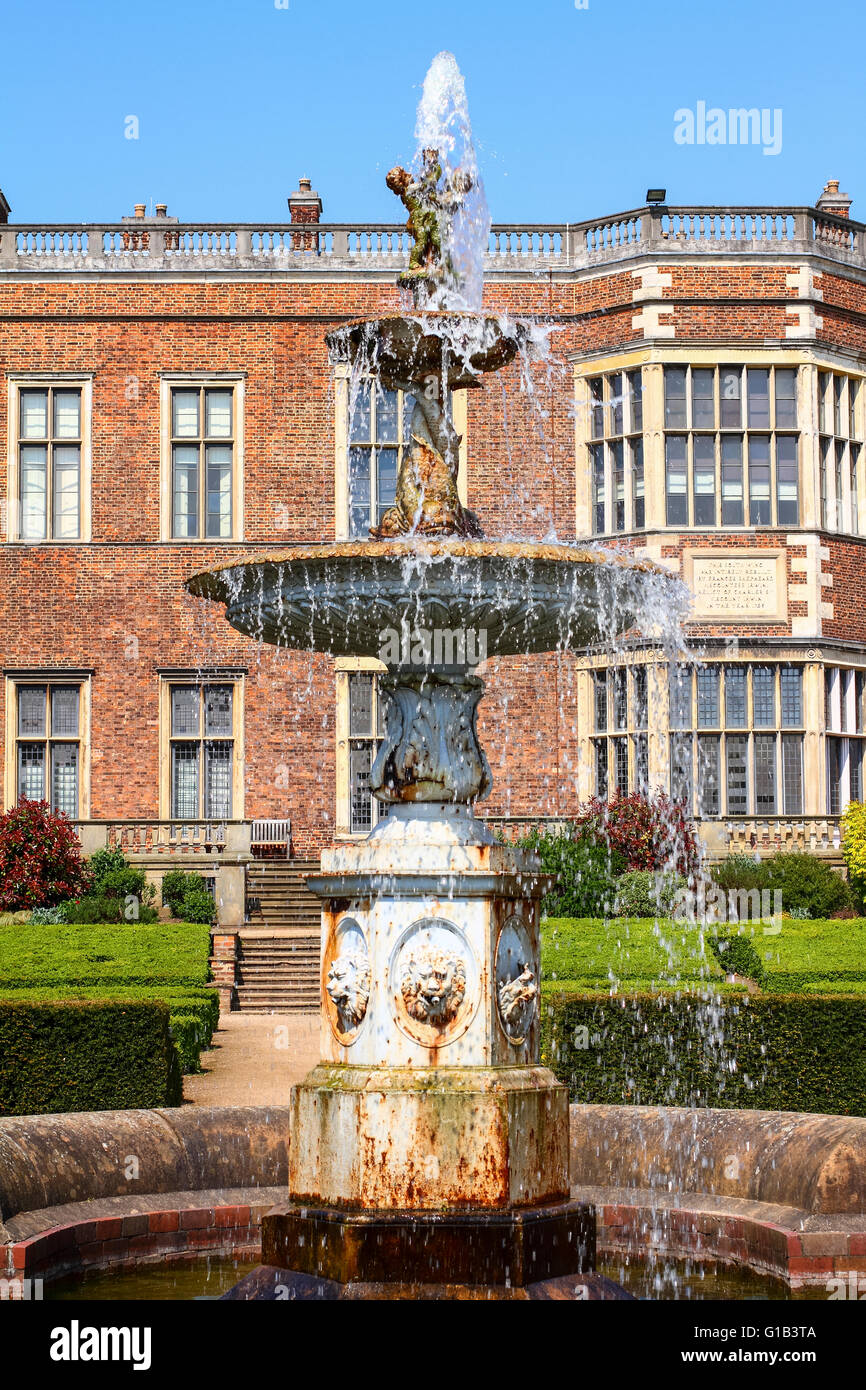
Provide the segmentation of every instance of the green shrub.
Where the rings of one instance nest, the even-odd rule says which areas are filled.
[[[782,911],[815,919],[829,918],[835,911],[852,907],[853,897],[848,884],[826,861],[805,853],[776,854],[770,862],[770,889],[781,892]]]
[[[186,893],[182,901],[180,915],[187,921],[197,923],[213,923],[215,916],[215,901],[207,891],[200,888]]]
[[[842,854],[847,866],[852,893],[861,904],[866,898],[866,806],[861,802],[850,802],[842,818]]]
[[[196,873],[179,870],[170,870],[163,877],[161,887],[161,896],[162,904],[170,909],[174,916],[181,916],[183,900],[189,893],[204,891],[202,876]]]
[[[866,1112],[866,995],[854,998],[828,994],[818,997],[724,995],[718,991],[610,994],[567,992],[556,986],[542,986],[542,1058],[568,1086],[573,1100],[588,1103],[697,1106],[799,1111],[863,1116]]]
[[[27,924],[11,924],[0,928],[0,990],[23,988],[138,986],[202,987],[208,983],[210,934],[206,925],[158,922],[115,925],[48,924],[36,932]]]
[[[101,893],[104,879],[112,874],[129,868],[129,862],[119,848],[104,848],[94,852],[87,860],[87,867],[90,877],[90,891],[96,895]]]
[[[711,876],[714,882],[721,888],[727,891],[752,890],[769,888],[769,861],[756,859],[746,854],[734,854],[712,867]]]
[[[32,1003],[0,999],[0,1115],[38,1114],[180,1105],[182,1098],[182,1083],[177,1050],[169,1033],[169,1011],[164,1003],[68,1002]]]
[[[51,907],[43,907],[35,908],[30,915],[30,924],[35,926],[44,925],[54,925],[68,922],[69,903],[62,903]]]
[[[727,934],[708,937],[708,943],[726,974],[737,974],[761,984],[764,976],[764,967],[760,956],[749,936],[742,933]]]
[[[144,870],[133,866],[128,866],[113,870],[103,875],[98,889],[94,889],[94,896],[125,898],[132,895],[144,901],[155,896],[155,889],[146,882]]]
[[[626,862],[622,855],[586,835],[575,838],[574,827],[554,832],[533,831],[519,842],[520,847],[530,850],[540,857],[544,874],[557,875],[557,882],[551,891],[542,901],[542,914],[560,917],[602,917],[612,910],[617,877],[625,870]]]
[[[673,910],[678,891],[687,889],[688,884],[686,878],[645,870],[634,870],[624,873],[619,879],[616,886],[616,911],[619,915],[641,918],[652,918],[669,916]]]
[[[201,1071],[200,1056],[202,1050],[207,1044],[201,1020],[196,1014],[171,1014],[170,1023],[170,1033],[178,1052],[181,1069],[184,1074],[194,1074]]]
[[[636,979],[656,986],[688,981],[694,988],[709,980],[721,981],[722,974],[712,953],[707,952],[701,926],[696,923],[649,919],[629,919],[620,917],[605,921],[547,918],[541,924],[541,979],[547,981],[593,980],[597,987],[610,987],[626,980],[632,988]]]
[[[115,896],[87,896],[76,902],[65,905],[66,911],[65,920],[71,924],[142,923],[152,923],[158,919],[157,911],[139,900],[138,895],[130,895],[128,899]]]

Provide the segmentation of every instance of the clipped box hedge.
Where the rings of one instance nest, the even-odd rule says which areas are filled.
[[[838,995],[739,995],[716,991],[605,993],[546,984],[541,995],[542,1059],[569,1088],[571,1100],[588,1103],[694,1106],[798,1111],[866,1116],[866,998]]]
[[[63,1001],[27,1002],[0,997],[0,1115],[58,1113],[81,1111],[177,1106],[182,1103],[182,1082],[177,1049],[171,1036],[169,1008],[162,1002]]]

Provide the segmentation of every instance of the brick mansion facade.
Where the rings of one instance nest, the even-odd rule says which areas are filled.
[[[290,820],[294,854],[310,859],[335,838],[366,833],[378,814],[365,782],[382,724],[373,666],[261,648],[226,625],[221,609],[185,594],[183,580],[202,569],[294,544],[364,535],[391,500],[407,412],[400,398],[364,390],[350,412],[347,380],[329,363],[324,334],[352,319],[396,311],[405,303],[396,281],[409,252],[402,227],[324,223],[318,196],[303,179],[286,225],[199,225],[144,211],[106,227],[14,224],[0,194],[0,438],[5,458],[0,551],[4,801],[43,796],[75,819],[87,847],[116,840],[154,860],[168,847],[243,858]],[[494,792],[479,810],[499,824],[566,818],[586,796],[660,785],[689,800],[711,851],[799,846],[833,854],[844,805],[863,796],[866,690],[866,227],[849,217],[849,199],[831,182],[813,208],[688,208],[652,206],[582,224],[493,226],[486,268],[485,307],[549,326],[555,364],[535,367],[530,394],[515,363],[482,390],[455,392],[454,416],[464,437],[460,489],[490,537],[594,539],[650,557],[682,575],[695,591],[687,662],[671,670],[655,647],[635,642],[618,662],[603,650],[489,662],[479,724],[494,774]]]

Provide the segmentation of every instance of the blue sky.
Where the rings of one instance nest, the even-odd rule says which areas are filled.
[[[183,220],[285,221],[287,195],[307,173],[322,195],[326,220],[395,220],[402,214],[382,181],[389,166],[412,157],[415,108],[426,69],[437,50],[452,49],[465,75],[478,153],[494,221],[576,221],[642,204],[647,186],[666,185],[671,203],[811,203],[831,176],[856,199],[851,214],[866,219],[866,87],[859,72],[866,22],[862,0],[728,0],[721,4],[593,0],[578,10],[574,0],[432,0],[329,0],[234,0],[145,0],[144,5],[91,0],[6,1],[0,16],[0,182],[18,222],[116,220],[139,202],[165,202]],[[701,102],[709,107],[782,109],[782,152],[766,156],[759,145],[677,145],[673,113]],[[138,117],[139,139],[124,138],[125,117]]]

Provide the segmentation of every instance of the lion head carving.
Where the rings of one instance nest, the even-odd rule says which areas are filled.
[[[461,955],[431,947],[415,950],[409,957],[404,968],[401,981],[401,991],[406,1009],[410,1017],[422,1023],[443,1027],[455,1018],[463,1001],[466,989],[466,963]]]
[[[341,1031],[349,1032],[360,1024],[365,1015],[369,1001],[371,977],[369,959],[365,951],[357,949],[347,949],[333,961],[328,972],[326,989],[337,1011]]]
[[[524,965],[520,974],[512,980],[503,982],[498,991],[500,1011],[507,1033],[512,1036],[520,1036],[525,1033],[530,1023],[538,991],[534,973],[529,967]]]

